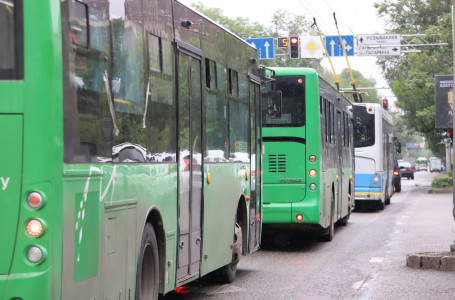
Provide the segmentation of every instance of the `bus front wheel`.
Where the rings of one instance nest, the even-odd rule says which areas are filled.
[[[159,263],[158,246],[155,233],[153,227],[150,223],[146,223],[142,237],[140,257],[139,256],[136,283],[136,300],[153,300],[158,299],[159,283]]]

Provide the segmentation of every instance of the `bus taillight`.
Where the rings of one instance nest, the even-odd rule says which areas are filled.
[[[28,221],[26,226],[26,230],[29,235],[33,237],[37,237],[41,235],[43,232],[43,225],[40,221],[36,219],[31,219],[33,220]]]
[[[311,177],[315,177],[317,174],[316,170],[315,169],[311,169],[309,172],[309,174]]]
[[[309,161],[313,163],[316,162],[316,156],[312,155],[309,157]]]
[[[303,220],[303,216],[300,214],[299,213],[296,217],[296,219],[299,223],[300,222]]]
[[[27,197],[27,203],[30,208],[37,209],[41,207],[43,203],[43,199],[40,193],[36,192],[31,192]]]

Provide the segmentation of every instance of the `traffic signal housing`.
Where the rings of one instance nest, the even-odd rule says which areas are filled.
[[[293,36],[289,38],[290,44],[290,58],[293,59],[297,59],[300,57],[299,52],[299,37],[295,36]]]
[[[383,108],[386,110],[388,110],[388,101],[389,100],[385,99],[381,102],[383,102]]]

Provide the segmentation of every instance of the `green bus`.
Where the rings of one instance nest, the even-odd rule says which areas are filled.
[[[311,68],[271,68],[270,73],[274,81],[263,90],[262,113],[262,127],[264,153],[263,182],[263,205],[264,209],[263,228],[281,228],[319,231],[327,242],[333,239],[335,223],[347,224],[353,206],[354,184],[353,174],[354,162],[352,103],[329,84]],[[274,96],[274,91],[281,91],[282,98]]]
[[[262,209],[261,194],[260,126],[260,88],[263,72],[259,69],[257,50],[219,25],[174,0],[0,0],[0,140],[2,147],[0,161],[0,224],[2,229],[0,253],[0,299],[153,299],[217,269],[223,281],[232,282],[241,255],[257,250],[260,242]]]

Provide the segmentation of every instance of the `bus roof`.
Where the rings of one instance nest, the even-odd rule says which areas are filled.
[[[275,75],[279,76],[283,76],[302,75],[317,75],[317,71],[311,68],[283,67],[270,67],[271,70],[275,71]]]
[[[178,0],[175,0],[175,2],[176,2],[188,9],[204,18],[212,24],[217,26],[231,35],[245,44],[254,49],[258,49],[254,46],[253,46],[245,41],[245,40],[218,23],[205,15],[202,13],[184,4]]]

